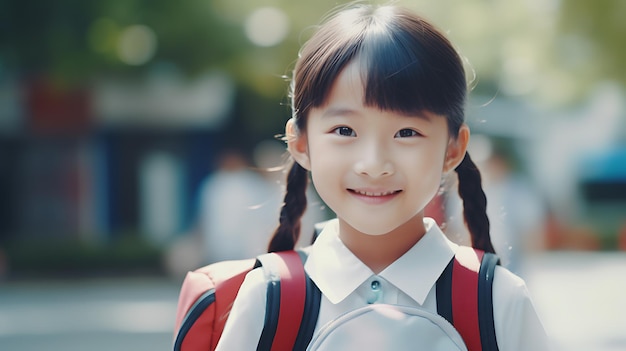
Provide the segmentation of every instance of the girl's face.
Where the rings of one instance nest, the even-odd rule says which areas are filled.
[[[423,229],[423,209],[438,191],[443,173],[457,166],[464,154],[467,141],[467,127],[463,127],[458,139],[449,139],[446,118],[427,112],[415,117],[364,105],[364,85],[361,78],[360,64],[356,61],[347,66],[336,80],[324,105],[311,110],[308,116],[306,131],[289,142],[289,148],[295,160],[311,172],[313,182],[317,191],[326,204],[334,211],[341,222],[362,233],[370,235],[384,235],[409,222]],[[287,135],[294,135],[293,120],[287,124]]]

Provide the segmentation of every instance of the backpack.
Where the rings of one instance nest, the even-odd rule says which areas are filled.
[[[259,350],[274,350],[281,349],[288,350],[305,349],[311,338],[316,325],[320,302],[321,294],[313,282],[304,271],[304,261],[308,255],[303,251],[285,251],[261,255],[254,259],[218,262],[187,273],[182,285],[179,297],[176,316],[174,351],[206,351],[215,349],[221,335],[233,303],[246,274],[257,267],[263,269],[268,280],[266,318],[259,344]],[[281,341],[274,344],[274,340]]]
[[[254,259],[220,262],[209,265],[188,273],[183,282],[180,293],[176,317],[174,351],[196,351],[215,350],[234,300],[246,274],[252,269],[260,267],[268,278],[267,302],[265,322],[257,350],[305,350],[311,341],[316,324],[321,298],[320,291],[303,270],[307,254],[306,249],[301,251],[287,251],[265,254]],[[458,331],[469,351],[498,351],[493,318],[492,287],[495,268],[499,261],[496,255],[468,247],[460,247],[436,283],[437,303],[437,313]]]

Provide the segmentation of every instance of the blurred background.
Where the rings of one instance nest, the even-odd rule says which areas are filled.
[[[178,290],[185,272],[208,262],[259,254],[278,219],[282,173],[271,169],[282,165],[284,146],[274,136],[281,133],[290,114],[287,86],[299,48],[323,16],[343,1],[265,0],[191,0],[180,2],[156,0],[57,1],[0,0],[0,346],[6,350],[170,349]],[[496,0],[396,1],[414,9],[443,29],[464,57],[472,91],[466,118],[472,130],[471,153],[483,171],[494,243],[506,266],[526,279],[557,350],[626,350],[626,282],[623,278],[626,267],[626,43],[626,1],[526,0],[516,2]],[[453,239],[464,240],[457,197],[449,193],[438,198],[429,209]],[[304,228],[331,215],[312,191]],[[259,235],[235,237],[253,231]]]

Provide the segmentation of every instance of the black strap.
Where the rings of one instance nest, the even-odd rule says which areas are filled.
[[[277,328],[279,312],[280,306],[279,307],[280,295],[280,282],[271,282],[268,284],[267,299],[267,305],[264,325],[260,339],[257,347],[257,351],[269,351],[271,348]]]
[[[305,302],[305,308],[299,332],[294,345],[294,351],[306,350],[312,338],[318,320],[321,298],[321,293],[319,289],[313,281],[307,276],[307,294]]]
[[[497,339],[496,339],[494,318],[493,309],[493,281],[495,268],[499,263],[499,259],[495,254],[489,253],[485,253],[481,262],[479,273],[478,295],[479,299],[478,303],[480,335],[481,337],[481,343],[483,347],[483,351],[498,351]]]
[[[478,313],[481,344],[484,351],[497,351],[498,347],[495,332],[495,326],[493,314],[493,279],[496,265],[499,265],[499,259],[496,255],[489,253],[485,253],[481,262],[479,271],[478,292]],[[448,264],[438,279],[436,285],[437,312],[450,323],[454,325],[452,313],[452,292],[453,266],[455,259],[454,256]]]
[[[305,350],[310,342],[317,323],[321,298],[321,293],[319,289],[306,273],[306,292],[303,316],[293,349],[294,351]],[[278,318],[280,311],[280,277],[272,276],[268,281],[266,301],[266,309],[265,322],[257,348],[257,351],[267,351],[271,350],[278,323]],[[298,250],[303,265],[308,256],[308,249]],[[257,260],[256,268],[262,265],[270,265],[271,261],[265,260],[262,258]],[[265,267],[273,271],[271,267]],[[281,306],[285,309],[289,306]]]
[[[279,271],[274,262],[271,258],[271,254],[258,256],[254,268],[263,267],[265,276],[269,276],[267,283],[266,306],[266,311],[264,325],[257,347],[257,351],[270,351],[272,346],[277,328],[280,309],[280,278],[277,272]]]

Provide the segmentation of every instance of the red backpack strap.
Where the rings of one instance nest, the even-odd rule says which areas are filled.
[[[499,261],[497,256],[469,247],[460,247],[440,277],[437,283],[437,307],[438,313],[450,322],[464,339],[469,351],[484,351],[498,350],[495,334],[493,315],[492,286],[495,267]]]
[[[305,273],[303,262],[306,258],[306,254],[293,251],[283,251],[259,256],[257,265],[262,266],[268,280],[265,324],[256,350],[293,350],[304,349],[310,340],[318,316],[320,295],[319,291]]]
[[[318,319],[321,300],[321,292],[317,286],[305,271],[306,283],[306,294],[304,311],[297,338],[293,350],[306,350],[312,339]],[[306,261],[310,247],[298,250],[302,261],[302,263],[306,262]]]

